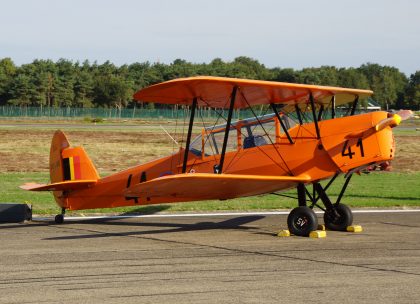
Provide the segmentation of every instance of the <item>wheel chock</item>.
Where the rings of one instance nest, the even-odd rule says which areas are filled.
[[[288,230],[282,230],[276,235],[279,237],[289,237],[290,235],[290,231]]]
[[[363,231],[362,226],[358,225],[351,225],[353,226],[348,226],[346,230],[349,232],[358,233],[362,232]]]
[[[314,230],[316,231],[311,231],[309,235],[310,238],[325,238],[327,235],[325,230]]]
[[[317,230],[325,231],[326,229],[325,225],[319,224],[317,228]]]

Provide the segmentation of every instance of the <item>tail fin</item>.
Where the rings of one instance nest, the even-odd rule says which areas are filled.
[[[92,162],[82,147],[77,147],[71,148],[69,143],[65,135],[62,131],[56,131],[52,140],[50,152],[50,184],[39,184],[29,183],[21,186],[22,189],[32,191],[53,191],[54,197],[58,205],[64,208],[67,208],[69,203],[66,193],[72,190],[79,190],[93,186],[97,181],[100,178]]]
[[[52,140],[50,152],[50,175],[51,183],[56,183],[66,181],[89,180],[98,180],[99,176],[95,167],[85,151],[82,147],[77,147],[71,148],[69,143],[65,135],[62,131],[56,131]]]

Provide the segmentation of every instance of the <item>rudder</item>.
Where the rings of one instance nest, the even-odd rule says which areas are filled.
[[[82,147],[71,147],[65,135],[62,131],[56,131],[51,142],[50,155],[50,175],[51,183],[55,183],[64,181],[81,180],[98,180],[99,176],[95,167],[85,151]]]
[[[69,148],[62,150],[63,181],[86,180],[96,180],[100,178],[95,167],[85,151],[82,147]]]
[[[64,133],[58,129],[54,134],[51,144],[50,153],[50,178],[51,184],[74,181],[83,186],[83,181],[88,181],[87,186],[94,180],[98,180],[100,178],[95,167],[85,151],[82,147],[76,147],[72,148]],[[69,203],[66,193],[65,195],[66,190],[53,190],[54,197],[57,204],[63,208],[68,208]],[[69,185],[69,190],[71,189]]]

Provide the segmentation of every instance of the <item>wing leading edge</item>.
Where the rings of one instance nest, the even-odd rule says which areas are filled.
[[[150,181],[137,184],[126,190],[124,194],[128,197],[149,198],[158,197],[183,198],[191,200],[229,199],[233,198],[263,194],[294,187],[299,183],[310,182],[310,176],[306,175],[294,176],[270,176],[248,175],[226,174],[190,173],[188,174],[181,174],[161,177]]]

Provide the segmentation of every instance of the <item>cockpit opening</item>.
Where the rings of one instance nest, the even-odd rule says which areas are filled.
[[[248,149],[269,144],[278,142],[284,134],[277,117],[274,113],[257,117],[240,120],[232,123],[230,128],[226,151],[235,151],[243,149]],[[190,150],[194,155],[205,157],[220,154],[222,149],[224,136],[225,132],[226,124],[222,124],[214,126],[203,128],[201,134],[194,139],[190,145]],[[292,128],[296,123],[287,116],[281,114],[280,117],[287,129]]]

